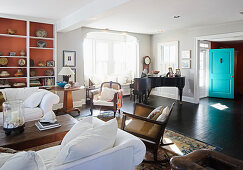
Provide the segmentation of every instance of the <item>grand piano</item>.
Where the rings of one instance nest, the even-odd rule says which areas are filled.
[[[180,101],[181,103],[182,101],[182,95],[183,89],[185,85],[185,77],[163,77],[147,76],[149,77],[138,78],[134,78],[134,82],[133,87],[134,89],[133,93],[139,97],[139,101],[140,103],[143,99],[143,96],[145,96],[145,102],[146,102],[148,97],[149,97],[151,90],[156,87],[177,87],[179,91]]]

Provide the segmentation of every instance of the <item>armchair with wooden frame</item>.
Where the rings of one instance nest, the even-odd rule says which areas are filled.
[[[114,113],[114,118],[115,116],[117,111],[121,112],[120,111],[121,106],[122,108],[122,95],[121,86],[119,83],[110,81],[111,82],[103,82],[101,85],[100,89],[96,89],[91,91],[90,106],[90,111],[92,116],[93,114],[93,109],[97,108],[98,106],[100,109],[101,110],[112,110]],[[111,101],[102,101],[100,98],[102,90],[103,87],[113,88],[111,89],[117,90],[114,94],[113,100]]]
[[[122,130],[123,130],[136,136],[140,138],[145,144],[147,148],[148,149],[152,149],[154,154],[154,161],[158,162],[157,158],[157,154],[159,146],[165,146],[173,144],[174,143],[163,143],[163,137],[166,126],[172,111],[174,104],[174,103],[171,105],[168,116],[166,118],[164,122],[153,120],[146,117],[154,110],[154,107],[149,106],[142,104],[136,103],[134,114],[131,114],[123,112],[122,125],[121,124]],[[167,162],[170,160],[163,160],[160,162]]]

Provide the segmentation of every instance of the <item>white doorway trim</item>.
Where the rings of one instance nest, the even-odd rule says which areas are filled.
[[[243,32],[234,32],[234,33],[216,34],[212,35],[200,36],[194,38],[195,52],[195,56],[196,56],[195,60],[195,64],[194,87],[194,95],[195,103],[199,103],[199,96],[200,98],[199,91],[199,65],[200,59],[199,61],[200,53],[200,41],[219,41],[226,40],[228,41],[239,40],[239,36],[241,40],[241,36],[243,41]]]

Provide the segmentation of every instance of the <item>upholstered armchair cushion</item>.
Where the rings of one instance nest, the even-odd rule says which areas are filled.
[[[156,138],[160,129],[160,126],[158,125],[153,124],[155,123],[148,122],[141,120],[132,118],[128,120],[129,123],[125,126],[124,130],[130,132],[136,133],[141,135],[153,138]]]
[[[114,94],[118,92],[112,88],[109,88],[105,87],[103,88],[102,89],[100,97],[100,100],[107,101],[112,101],[114,98]]]

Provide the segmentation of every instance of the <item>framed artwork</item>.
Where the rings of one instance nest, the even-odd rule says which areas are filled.
[[[63,66],[75,67],[76,65],[76,51],[68,51],[64,50],[63,53]]]
[[[70,75],[72,76],[68,79],[71,80],[69,81],[76,82],[76,68],[71,68],[73,72],[74,71],[75,74],[74,75]]]
[[[186,69],[190,69],[191,67],[191,60],[182,60],[181,63],[181,68]]]
[[[190,59],[191,57],[191,50],[186,50],[182,51],[182,59]]]

